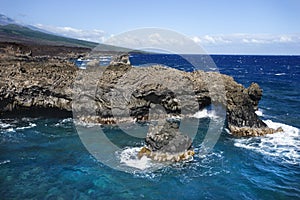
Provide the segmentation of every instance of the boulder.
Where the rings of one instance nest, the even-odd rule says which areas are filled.
[[[149,131],[146,138],[146,145],[139,153],[139,157],[146,156],[158,161],[179,161],[188,159],[195,154],[192,148],[192,142],[191,138],[186,135],[184,135],[179,131],[179,127],[178,122],[166,121],[163,120],[159,122],[161,124],[150,125]]]
[[[113,56],[111,62],[110,60],[110,64],[111,66],[126,65],[130,65],[129,56],[128,54],[120,54],[122,55],[117,55]]]

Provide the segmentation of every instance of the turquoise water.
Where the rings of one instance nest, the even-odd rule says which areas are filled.
[[[197,154],[192,161],[162,166],[157,171],[145,170],[132,170],[128,173],[110,168],[92,156],[81,141],[77,133],[78,125],[70,118],[5,118],[0,120],[0,193],[1,199],[300,199],[300,156],[299,117],[299,57],[224,57],[213,57],[222,72],[234,76],[237,81],[247,86],[253,81],[258,82],[264,90],[264,96],[260,104],[259,114],[266,123],[272,127],[283,126],[284,133],[254,138],[234,138],[224,130],[212,151],[205,155]],[[121,151],[143,146],[143,138],[135,138],[134,140],[117,127],[107,126],[100,127],[108,138],[117,144]],[[198,116],[200,125],[193,143],[197,153],[201,147],[209,123],[213,118],[213,113],[208,112]],[[136,132],[136,124],[128,124],[126,128],[127,132]],[[139,124],[139,128],[147,130],[148,124]],[[120,159],[120,154],[116,151],[115,158]],[[102,151],[106,151],[108,147],[104,146]],[[94,127],[84,127],[92,130]]]

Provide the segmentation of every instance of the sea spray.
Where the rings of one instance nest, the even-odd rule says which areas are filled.
[[[260,137],[248,138],[243,138],[235,139],[234,146],[239,147],[255,151],[260,153],[272,159],[275,158],[279,159],[283,162],[291,164],[300,164],[300,153],[299,149],[300,149],[299,129],[295,127],[280,123],[274,122],[270,120],[263,121],[271,128],[276,129],[282,126],[283,132],[279,132],[272,134],[268,134],[264,136]]]

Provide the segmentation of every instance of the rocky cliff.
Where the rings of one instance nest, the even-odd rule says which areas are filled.
[[[78,70],[74,64],[68,61],[68,57],[33,56],[26,53],[9,53],[7,49],[2,49],[0,68],[0,110],[2,115],[9,113],[17,114],[23,111],[33,112],[48,111],[53,111],[57,113],[63,112],[71,114],[72,110],[80,114],[83,121],[106,123],[115,123],[119,121],[138,120],[148,120],[154,107],[159,105],[163,109],[163,114],[172,115],[191,115],[196,111],[212,104],[222,105],[226,111],[227,126],[234,136],[257,136],[272,133],[276,131],[267,127],[258,117],[255,112],[262,95],[262,90],[256,83],[252,83],[250,87],[246,88],[234,81],[232,77],[213,72],[194,71],[190,73],[160,66],[156,66],[141,68],[132,67],[125,55],[120,61],[116,60],[108,67],[89,66],[87,70]],[[77,107],[72,106],[72,101],[75,97]],[[151,118],[158,114],[154,113]]]
[[[175,161],[186,159],[193,155],[191,138],[180,133],[177,124],[160,120],[171,116],[190,117],[196,112],[212,104],[222,107],[225,111],[226,125],[234,136],[259,136],[280,131],[269,128],[255,113],[258,108],[258,103],[262,96],[262,90],[257,83],[252,83],[248,89],[234,81],[232,77],[218,73],[201,71],[185,72],[161,66],[141,67],[137,68],[131,66],[127,56],[120,56],[113,60],[108,67],[99,67],[96,61],[90,62],[86,70],[79,70],[69,59],[79,54],[72,52],[63,56],[32,56],[32,52],[7,47],[0,50],[0,111],[2,116],[8,114],[18,115],[22,113],[41,115],[52,113],[59,115],[64,114],[76,116],[81,121],[108,124],[131,121],[158,120],[159,124],[149,129],[146,139],[146,146],[140,151],[139,156],[145,155],[154,159],[162,161],[168,160]]]
[[[44,112],[56,114],[57,112],[66,113],[71,110],[72,106],[71,102],[72,98],[72,91],[71,87],[77,68],[74,64],[68,62],[68,56],[64,57],[44,56],[46,55],[32,57],[32,52],[28,49],[23,51],[18,47],[17,49],[12,46],[8,46],[8,47],[1,49],[0,60],[0,111],[2,115],[11,113],[15,114],[30,113],[42,114]]]

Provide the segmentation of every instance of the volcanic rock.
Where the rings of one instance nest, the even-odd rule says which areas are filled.
[[[75,116],[80,120],[87,122],[112,124],[127,121],[159,120],[174,116],[186,117],[191,116],[200,109],[213,104],[223,107],[226,111],[226,125],[234,136],[259,136],[280,131],[269,128],[255,113],[258,108],[258,103],[262,96],[262,91],[258,84],[252,83],[247,89],[236,82],[229,76],[214,72],[197,71],[193,72],[185,72],[161,66],[141,67],[131,67],[127,54],[113,59],[108,67],[100,67],[95,63],[90,63],[85,70],[79,69],[72,63],[68,57],[38,56],[2,53],[0,67],[0,108],[1,114],[14,113],[18,115],[21,111],[44,113],[44,111],[52,111],[58,113],[66,112]],[[193,154],[191,148],[191,139],[180,133],[176,124],[165,122],[149,129],[146,139],[146,145],[144,151],[147,155],[165,160],[183,158]],[[164,157],[167,153],[174,157]]]

